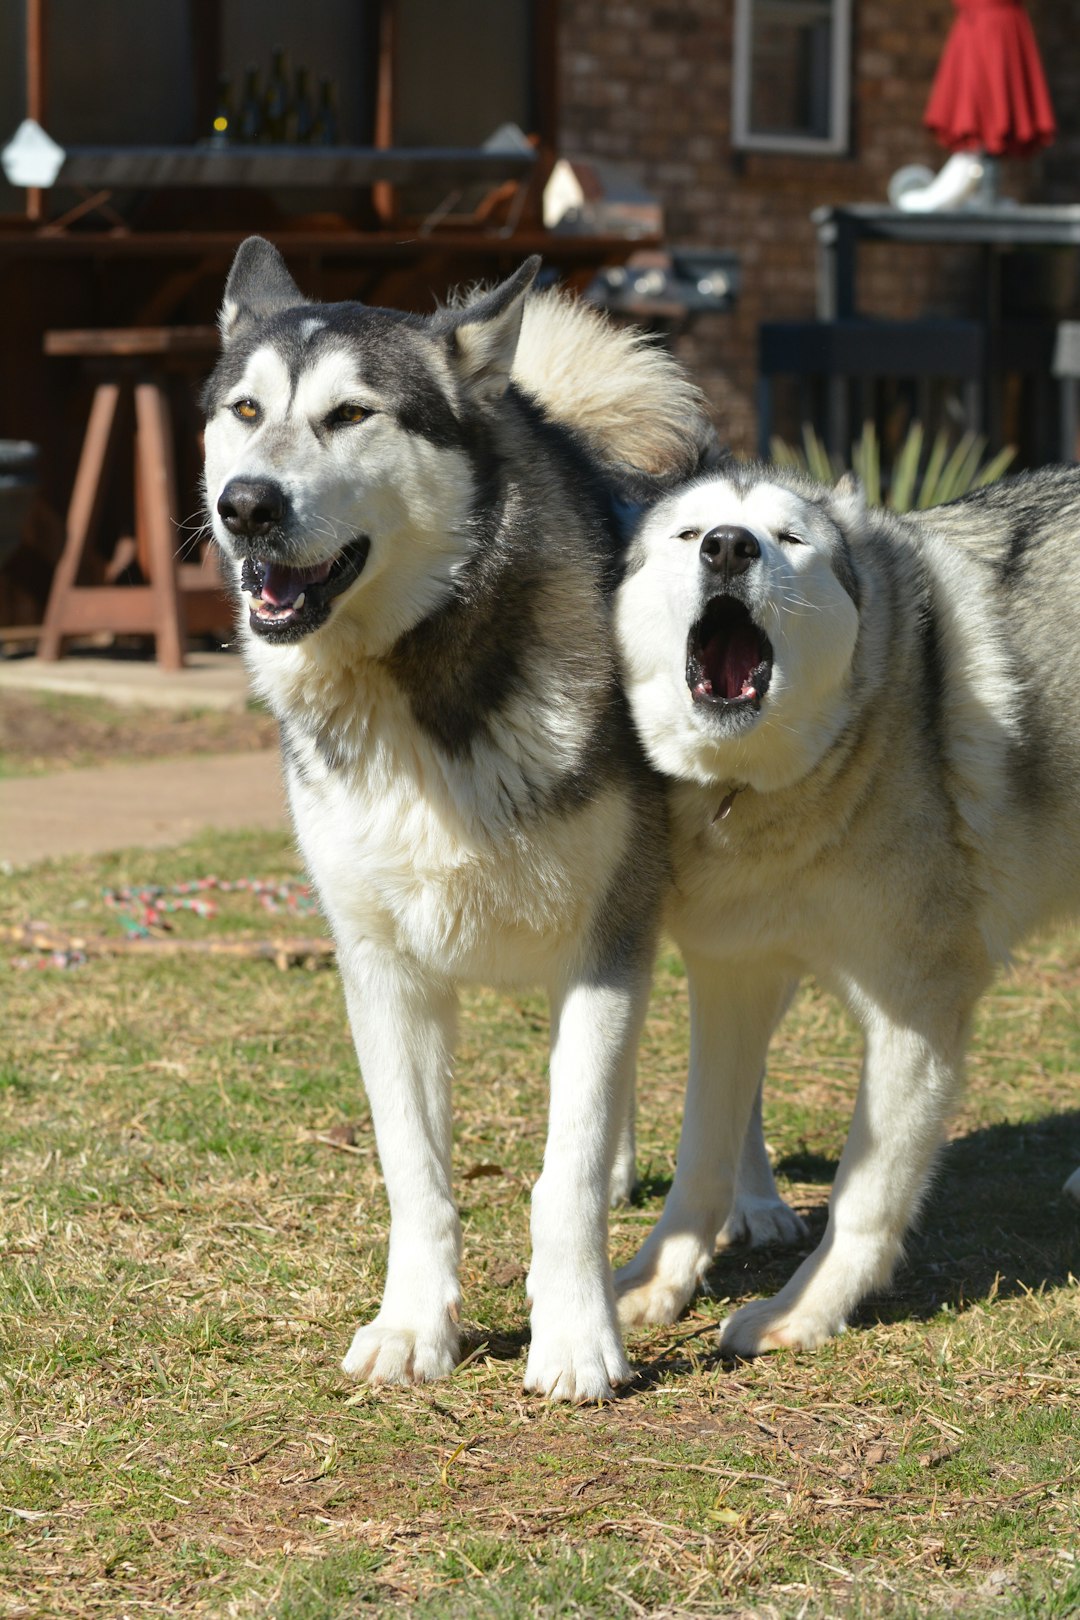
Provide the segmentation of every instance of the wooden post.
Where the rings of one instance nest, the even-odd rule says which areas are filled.
[[[26,0],[25,25],[27,116],[44,127],[46,112],[46,83],[47,61],[46,50],[47,0]],[[26,200],[27,217],[38,222],[44,217],[44,197],[41,188],[28,188]]]
[[[163,668],[176,671],[184,667],[184,623],[178,585],[176,548],[178,538],[174,522],[177,509],[170,410],[161,385],[145,380],[135,384],[136,454],[138,467],[140,519],[145,525],[147,551],[150,564],[150,578],[155,600],[157,656]]]
[[[394,77],[395,13],[394,0],[380,0],[379,13],[379,31],[374,130],[374,144],[377,149],[388,149],[394,145]],[[387,182],[377,182],[372,187],[372,203],[379,220],[385,224],[392,223],[396,210],[395,188]]]
[[[189,0],[194,80],[194,102],[193,113],[195,126],[190,135],[193,143],[209,135],[217,101],[219,75],[221,70],[220,52],[221,30],[221,0]]]
[[[542,224],[543,193],[557,158],[559,105],[558,94],[559,0],[534,0],[532,54],[534,94],[534,121],[539,143],[536,167],[528,182],[523,214],[524,223],[538,229]]]
[[[55,571],[44,618],[43,629],[37,656],[46,661],[54,661],[60,657],[70,595],[76,586],[83,553],[96,525],[105,484],[105,474],[114,436],[121,391],[119,382],[100,383],[95,392],[67,516],[67,533],[64,549]]]

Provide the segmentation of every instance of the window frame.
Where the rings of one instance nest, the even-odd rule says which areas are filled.
[[[810,155],[844,155],[849,151],[852,47],[852,0],[826,0],[832,11],[830,66],[829,132],[825,137],[806,134],[757,132],[750,129],[753,14],[756,0],[735,0],[732,105],[732,145],[739,150]]]

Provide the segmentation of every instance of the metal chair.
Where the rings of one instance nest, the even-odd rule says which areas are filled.
[[[980,322],[956,319],[897,321],[853,318],[833,321],[768,322],[759,327],[758,440],[760,455],[768,457],[774,421],[773,381],[781,375],[825,380],[827,395],[825,441],[830,453],[846,455],[850,445],[850,384],[854,379],[870,383],[883,378],[906,378],[924,384],[931,379],[957,379],[961,384],[965,426],[976,432],[981,427],[983,388],[987,351],[985,328]]]

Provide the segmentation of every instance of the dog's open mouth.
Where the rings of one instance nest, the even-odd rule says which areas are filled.
[[[242,564],[241,584],[248,601],[250,628],[261,636],[272,641],[293,641],[315,629],[327,619],[332,602],[362,573],[370,548],[370,539],[358,535],[342,552],[320,564],[297,568],[278,561],[247,557]]]
[[[686,678],[694,703],[722,709],[758,709],[769,688],[773,665],[773,649],[768,639],[755,623],[744,603],[735,597],[721,595],[710,600],[702,617],[690,630],[687,651]]]

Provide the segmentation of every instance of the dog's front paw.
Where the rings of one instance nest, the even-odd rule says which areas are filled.
[[[676,1321],[700,1286],[711,1259],[711,1250],[688,1233],[657,1242],[655,1232],[634,1258],[616,1272],[614,1282],[620,1323],[626,1328],[648,1325],[666,1325]]]
[[[775,1349],[813,1350],[844,1329],[846,1324],[842,1319],[833,1320],[812,1312],[785,1305],[779,1295],[774,1298],[754,1302],[739,1309],[722,1325],[719,1337],[719,1348],[723,1355],[733,1357],[750,1357]]]
[[[731,1212],[717,1237],[717,1248],[724,1248],[740,1244],[758,1247],[773,1244],[785,1246],[795,1246],[807,1240],[810,1233],[804,1220],[779,1198],[765,1198],[747,1194],[737,1196]]]
[[[456,1326],[448,1314],[443,1325],[418,1328],[384,1323],[377,1317],[371,1323],[358,1328],[342,1364],[344,1371],[358,1379],[374,1384],[415,1384],[447,1377],[458,1363],[459,1337]]]
[[[1078,1204],[1080,1204],[1080,1167],[1065,1181],[1063,1190],[1065,1194]]]
[[[548,1396],[549,1400],[584,1403],[610,1399],[614,1390],[630,1381],[632,1375],[616,1327],[606,1324],[593,1334],[573,1332],[565,1325],[550,1333],[538,1328],[534,1320],[533,1333],[524,1379],[525,1390]]]

